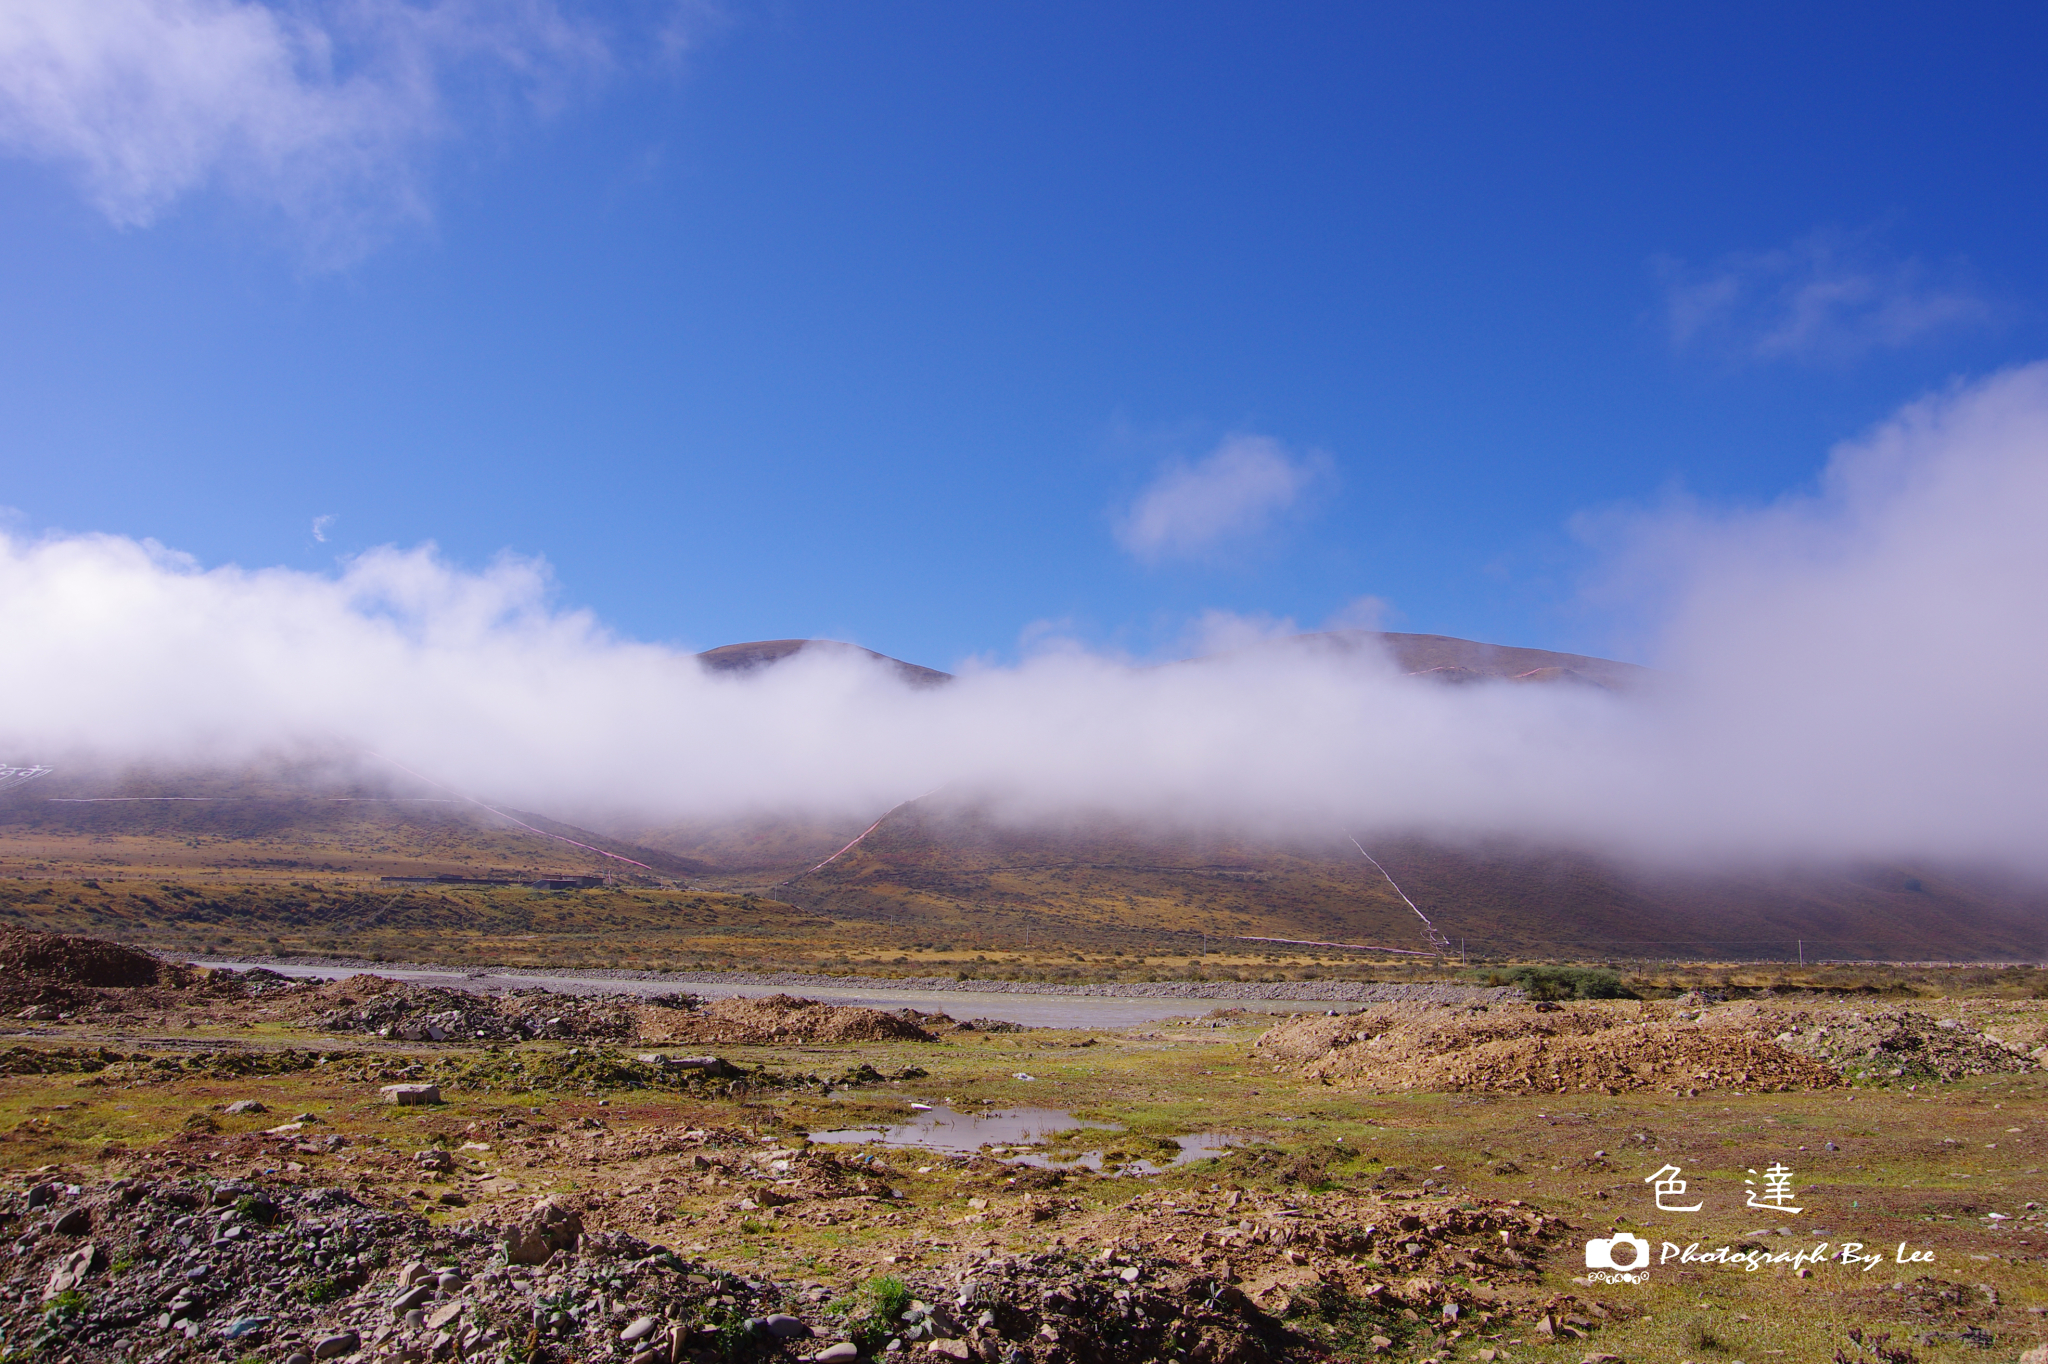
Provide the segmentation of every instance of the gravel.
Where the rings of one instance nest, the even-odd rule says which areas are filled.
[[[238,966],[264,963],[316,969],[429,972],[467,981],[472,989],[500,991],[502,977],[556,981],[563,993],[583,993],[575,987],[585,981],[593,991],[610,982],[628,981],[688,985],[790,988],[825,992],[854,989],[910,993],[949,992],[1095,998],[1158,998],[1230,1001],[1288,1001],[1354,1003],[1414,1002],[1466,1004],[1522,999],[1519,987],[1490,987],[1443,983],[1384,983],[1341,981],[1278,981],[1183,980],[1071,983],[948,976],[906,977],[779,972],[706,971],[661,972],[615,968],[578,969],[572,972],[538,972],[528,968],[456,968],[427,963],[363,962],[350,959],[280,958],[247,957],[230,962],[195,959],[196,964]]]

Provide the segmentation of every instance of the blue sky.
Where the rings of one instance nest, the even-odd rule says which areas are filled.
[[[0,32],[0,497],[18,534],[97,531],[155,539],[210,564],[326,570],[374,546],[431,543],[477,568],[504,551],[547,559],[561,596],[628,636],[704,647],[747,638],[832,635],[935,666],[1014,653],[1050,632],[1149,657],[1174,651],[1209,610],[1322,622],[1381,614],[1389,627],[1639,657],[1642,623],[1586,597],[1575,517],[1688,493],[1712,504],[1756,505],[1811,486],[1830,450],[1920,395],[2048,354],[2045,17],[2024,7],[1222,6],[935,5],[579,6],[458,0],[262,9],[250,0],[115,0],[81,18],[65,0],[25,0]]]

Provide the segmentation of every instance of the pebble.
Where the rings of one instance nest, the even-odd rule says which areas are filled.
[[[771,1334],[781,1339],[799,1339],[809,1337],[812,1333],[811,1328],[799,1319],[785,1314],[771,1314],[764,1319],[764,1325]]]
[[[815,1364],[846,1364],[858,1360],[860,1353],[858,1347],[851,1342],[839,1342],[815,1354],[811,1357]]]
[[[91,1214],[85,1207],[74,1207],[57,1218],[53,1224],[53,1230],[61,1234],[74,1236],[83,1234],[91,1228]]]
[[[315,1360],[331,1359],[355,1352],[360,1348],[360,1335],[352,1330],[324,1337],[314,1345],[313,1356]]]
[[[650,1316],[638,1317],[621,1331],[619,1339],[622,1343],[631,1344],[649,1335],[657,1325],[656,1319]]]

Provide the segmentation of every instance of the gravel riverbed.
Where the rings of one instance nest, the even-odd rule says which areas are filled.
[[[553,972],[519,968],[453,968],[433,964],[251,957],[232,960],[192,959],[197,965],[243,969],[254,964],[294,974],[330,976],[358,970],[396,978],[423,975],[464,980],[471,989],[498,989],[540,983],[567,993],[625,989],[644,994],[700,986],[839,992],[851,990],[920,994],[951,993],[1215,1001],[1295,1001],[1299,1002],[1479,1004],[1522,997],[1520,989],[1440,983],[1382,983],[1339,981],[1246,982],[1213,980],[1071,983],[947,977],[893,977],[780,972],[683,971],[661,972],[622,969],[596,969]]]

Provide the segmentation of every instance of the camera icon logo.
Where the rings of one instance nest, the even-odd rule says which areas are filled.
[[[1640,1270],[1648,1265],[1651,1254],[1650,1243],[1642,1237],[1626,1233],[1617,1233],[1614,1237],[1590,1239],[1585,1249],[1586,1266],[1590,1269],[1601,1269],[1625,1272]]]

